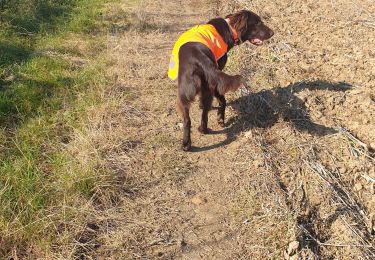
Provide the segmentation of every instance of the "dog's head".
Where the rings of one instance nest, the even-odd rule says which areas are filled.
[[[264,40],[271,38],[275,34],[269,27],[264,24],[259,16],[252,12],[247,10],[243,10],[234,14],[230,14],[225,18],[228,18],[231,26],[237,31],[240,43],[248,41],[257,46],[262,45]]]

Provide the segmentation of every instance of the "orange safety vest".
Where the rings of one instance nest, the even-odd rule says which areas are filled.
[[[179,51],[180,47],[186,43],[191,42],[198,42],[202,43],[208,47],[211,51],[217,61],[228,52],[228,46],[217,31],[213,25],[207,24],[195,26],[187,31],[181,35],[175,44],[172,53],[170,60],[168,74],[169,78],[173,80],[177,79],[178,75],[179,61]]]

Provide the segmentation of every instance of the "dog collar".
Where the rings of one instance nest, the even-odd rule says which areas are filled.
[[[225,19],[225,20],[230,28],[230,31],[235,42],[235,46],[236,45],[238,44],[240,39],[239,40],[238,31],[237,33],[236,29],[233,28],[230,23],[230,19],[229,18]]]

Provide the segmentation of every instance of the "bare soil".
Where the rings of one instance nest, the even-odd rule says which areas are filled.
[[[121,102],[118,108],[106,114],[97,135],[107,135],[106,144],[99,143],[103,167],[111,169],[118,174],[118,184],[105,189],[107,201],[98,201],[92,220],[78,238],[79,244],[74,256],[107,259],[298,259],[375,259],[374,236],[375,198],[374,194],[375,170],[374,166],[375,132],[375,6],[372,0],[352,1],[347,0],[243,1],[154,0],[134,1],[123,0],[110,6],[114,13],[122,10],[128,14],[127,22],[119,22],[113,34],[107,37],[111,61],[108,65],[108,72],[114,80],[113,88],[105,95]],[[252,10],[259,14],[276,33],[272,40],[260,48],[246,43],[231,52],[227,72],[243,74],[248,80],[249,89],[242,89],[228,97],[227,126],[223,129],[216,123],[215,106],[210,114],[209,128],[213,131],[208,135],[201,135],[196,129],[199,125],[200,111],[196,103],[192,109],[193,147],[192,152],[182,152],[180,148],[182,133],[179,125],[180,121],[175,110],[176,84],[167,78],[167,64],[173,44],[181,32],[193,25],[244,8]]]

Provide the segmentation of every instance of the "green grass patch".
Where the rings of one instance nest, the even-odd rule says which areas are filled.
[[[84,125],[86,109],[100,99],[88,90],[94,86],[105,85],[107,81],[100,54],[105,50],[103,37],[110,29],[109,23],[103,20],[103,7],[107,0],[0,0],[0,222],[0,258],[9,256],[14,247],[21,251],[29,247],[48,248],[53,244],[56,237],[56,224],[62,219],[75,217],[62,210],[61,205],[77,206],[69,203],[69,198],[89,198],[93,193],[97,172],[93,172],[93,167],[86,169],[70,166],[72,158],[65,155],[63,151],[65,146],[70,140],[71,129]]]

